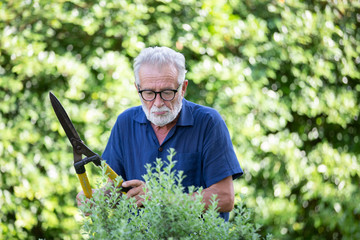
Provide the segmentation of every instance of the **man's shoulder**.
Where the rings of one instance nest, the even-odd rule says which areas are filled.
[[[195,103],[188,100],[185,100],[185,106],[191,109],[191,111],[192,111],[199,114],[218,114],[218,111],[215,109],[211,107]]]
[[[135,106],[128,108],[118,115],[121,116],[126,116],[135,114],[141,111],[142,111],[142,107],[139,105],[140,106]]]
[[[133,106],[135,107],[131,107],[125,110],[121,113],[119,114],[117,118],[117,122],[132,121],[137,115],[142,114],[143,111],[141,106]]]
[[[186,100],[186,104],[185,105],[187,109],[187,110],[191,112],[195,121],[202,121],[200,122],[207,121],[211,120],[210,121],[214,122],[222,120],[222,118],[219,112],[215,109],[211,107],[202,105],[189,101]]]

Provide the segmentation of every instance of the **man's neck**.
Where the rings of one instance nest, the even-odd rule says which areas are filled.
[[[152,123],[151,124],[152,128],[153,128],[160,145],[162,144],[165,139],[167,135],[170,131],[176,124],[177,120],[178,120],[179,116],[178,116],[171,122],[170,123],[163,126],[158,126]]]

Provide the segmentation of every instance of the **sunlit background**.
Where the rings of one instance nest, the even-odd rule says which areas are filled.
[[[140,104],[133,82],[132,61],[145,46],[168,46],[186,55],[189,85],[186,98],[193,102],[217,108],[227,123],[238,158],[245,172],[244,176],[235,183],[237,204],[242,201],[255,212],[253,221],[261,225],[261,235],[271,233],[277,239],[360,239],[360,146],[359,142],[360,42],[360,2],[348,0],[286,1],[195,0],[131,1],[121,0],[93,1],[7,0],[0,3],[0,239],[80,239],[81,218],[76,205],[75,197],[80,188],[72,163],[72,149],[50,105],[48,94],[51,90],[61,101],[85,143],[99,154],[103,151],[116,117],[128,107]],[[94,182],[98,173],[96,168],[89,165],[87,169],[90,181]]]

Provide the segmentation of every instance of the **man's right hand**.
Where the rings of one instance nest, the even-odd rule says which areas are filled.
[[[83,204],[82,199],[84,199],[85,197],[85,200],[86,204],[89,200],[90,199],[86,198],[83,191],[81,191],[77,194],[76,198],[78,207],[82,206]],[[91,215],[91,213],[90,212],[86,212],[85,214],[84,212],[85,216],[87,216]],[[93,195],[96,190],[97,192],[97,189],[92,189],[92,193]]]

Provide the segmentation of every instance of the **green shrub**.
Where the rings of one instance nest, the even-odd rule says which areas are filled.
[[[174,149],[170,149],[167,163],[157,158],[155,166],[146,165],[147,173],[144,177],[146,184],[146,193],[144,197],[143,208],[138,209],[133,198],[128,198],[120,193],[118,188],[115,187],[121,180],[119,176],[114,185],[106,184],[107,178],[104,169],[103,170],[101,179],[98,183],[98,187],[103,187],[104,191],[98,191],[94,193],[93,198],[81,207],[82,212],[92,212],[91,217],[85,217],[83,222],[82,233],[85,238],[92,239],[259,239],[262,237],[257,233],[258,229],[252,222],[250,210],[246,209],[241,204],[235,210],[235,217],[233,221],[227,222],[218,217],[216,196],[213,197],[213,203],[205,213],[205,205],[202,201],[202,194],[197,194],[191,197],[195,191],[201,192],[203,190],[192,187],[189,188],[189,194],[184,193],[184,187],[180,184],[185,177],[181,171],[177,172],[173,169],[176,162],[172,160],[175,153]]]

